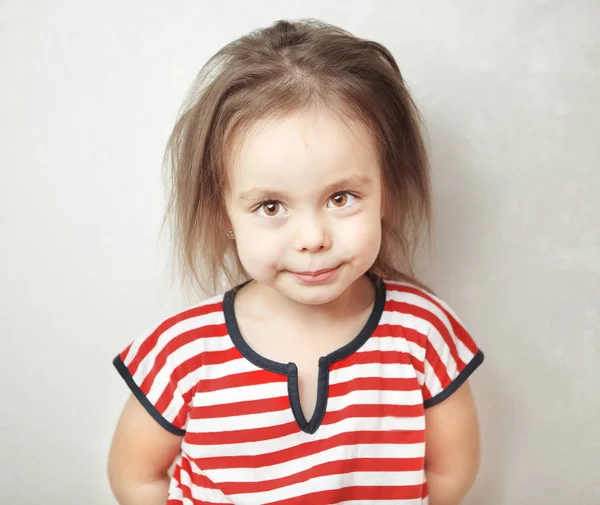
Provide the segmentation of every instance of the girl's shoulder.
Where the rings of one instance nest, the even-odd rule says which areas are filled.
[[[385,285],[386,291],[386,300],[388,307],[394,307],[397,309],[412,309],[410,313],[425,315],[427,313],[442,319],[446,323],[451,324],[452,320],[458,321],[458,317],[456,313],[447,302],[431,290],[415,283],[407,281],[399,281],[386,279],[382,279]]]
[[[197,330],[204,328],[213,328],[216,330],[220,325],[224,324],[223,302],[226,296],[225,292],[217,295],[209,297],[201,301],[178,310],[163,318],[155,322],[152,330],[159,333],[168,333],[173,336],[179,334]]]
[[[131,368],[133,362],[134,373],[136,368],[135,363],[140,363],[148,358],[155,359],[159,354],[164,356],[185,350],[192,353],[197,354],[217,345],[216,340],[223,337],[227,334],[223,309],[224,293],[208,298],[200,302],[177,311],[166,317],[160,318],[138,335],[116,358]]]
[[[451,306],[439,296],[428,289],[410,282],[385,280],[386,292],[386,301],[381,323],[399,328],[400,333],[411,340],[424,350],[432,347],[442,354],[450,353],[458,363],[467,363],[480,354],[478,346],[463,320]]]

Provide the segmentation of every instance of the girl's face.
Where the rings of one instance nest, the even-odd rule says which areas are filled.
[[[323,304],[333,301],[368,270],[377,258],[381,243],[382,189],[376,150],[368,130],[357,122],[353,124],[343,123],[333,112],[322,110],[305,110],[284,118],[260,120],[241,141],[237,154],[230,165],[227,211],[241,263],[252,278],[294,301],[305,304]]]

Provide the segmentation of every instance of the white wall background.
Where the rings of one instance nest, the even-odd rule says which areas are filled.
[[[118,414],[128,392],[111,365],[111,358],[146,327],[187,302],[171,282],[165,237],[158,237],[163,207],[161,154],[181,101],[202,63],[222,45],[248,31],[281,18],[318,17],[384,43],[394,52],[427,120],[432,151],[438,226],[434,263],[423,268],[424,278],[455,307],[488,355],[473,381],[481,417],[485,460],[468,505],[600,504],[600,49],[600,4],[597,0],[391,1],[128,1],[5,1],[0,2],[0,385],[0,503],[13,504],[114,504],[105,476],[106,452]]]

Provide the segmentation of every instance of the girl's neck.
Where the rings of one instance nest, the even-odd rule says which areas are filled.
[[[363,275],[351,285],[337,298],[326,304],[310,305],[297,302],[281,294],[272,288],[256,283],[252,286],[253,298],[256,304],[255,310],[264,314],[266,309],[270,316],[274,314],[292,324],[302,327],[320,327],[324,325],[346,320],[372,306],[375,296],[375,292],[373,284],[367,276]]]

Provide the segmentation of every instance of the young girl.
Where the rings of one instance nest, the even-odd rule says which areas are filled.
[[[478,428],[473,400],[466,381],[484,357],[451,308],[411,277],[410,259],[423,225],[430,222],[430,195],[428,166],[416,110],[393,56],[380,44],[355,37],[340,29],[314,22],[278,23],[233,42],[221,50],[204,69],[174,129],[167,152],[172,169],[173,192],[170,208],[182,263],[206,291],[226,278],[231,289],[165,320],[132,343],[113,362],[132,392],[114,435],[109,462],[110,484],[121,505],[208,504],[318,504],[357,503],[457,505],[470,487],[478,469]]]

